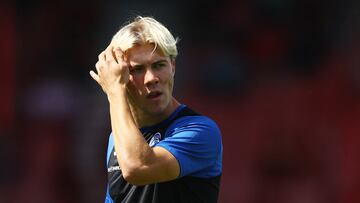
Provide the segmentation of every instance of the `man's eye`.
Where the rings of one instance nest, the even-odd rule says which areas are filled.
[[[141,73],[143,70],[143,68],[141,67],[135,67],[129,71],[131,72],[129,73],[134,74]]]
[[[161,68],[167,65],[164,63],[158,63],[153,66],[156,68]]]

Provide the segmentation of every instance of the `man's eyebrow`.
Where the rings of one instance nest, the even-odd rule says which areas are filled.
[[[155,64],[164,63],[165,62],[166,64],[167,60],[165,59],[160,59],[150,64]],[[132,67],[144,67],[145,65],[141,63],[134,63],[134,64],[130,66]]]
[[[141,68],[145,66],[146,65],[140,64],[133,64],[135,65],[130,65],[131,67],[136,68]]]
[[[160,60],[153,62],[153,64],[158,64],[159,63],[166,62],[168,61],[164,59],[160,59]]]

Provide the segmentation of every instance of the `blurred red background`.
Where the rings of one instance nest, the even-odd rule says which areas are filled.
[[[360,202],[360,110],[360,41],[360,4],[353,1],[297,1],[291,0],[221,1],[170,1],[158,0],[150,2],[144,0],[127,2],[110,0],[104,1],[33,1],[17,0],[0,2],[0,64],[2,76],[0,83],[1,98],[0,102],[0,202],[32,202],[36,203],[77,202],[103,202],[106,185],[105,152],[110,127],[107,101],[102,92],[89,76],[88,71],[94,67],[98,53],[106,47],[112,36],[124,22],[138,15],[150,15],[162,22],[180,39],[175,90],[176,97],[182,102],[217,121],[222,130],[224,149],[223,176],[219,202],[270,203],[353,203]]]

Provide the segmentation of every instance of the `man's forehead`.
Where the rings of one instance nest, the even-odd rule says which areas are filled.
[[[161,50],[158,49],[160,48],[155,48],[155,46],[151,44],[147,44],[143,45],[137,45],[128,50],[126,56],[127,54],[127,59],[128,59],[130,63],[137,63],[141,64],[146,63],[152,63],[161,60],[166,60],[170,57],[164,55]]]

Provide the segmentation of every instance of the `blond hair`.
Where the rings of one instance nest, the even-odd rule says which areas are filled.
[[[178,40],[174,38],[168,29],[158,21],[151,17],[143,17],[139,16],[134,19],[134,21],[122,27],[113,37],[111,43],[115,47],[119,47],[125,52],[136,45],[142,45],[148,43],[155,45],[154,51],[156,48],[160,48],[164,55],[169,56],[172,58],[176,57],[178,53],[176,45]]]

